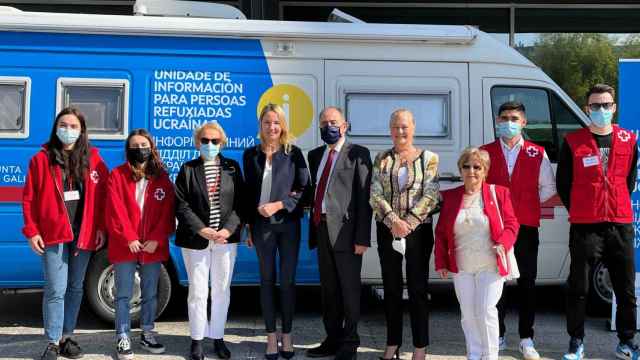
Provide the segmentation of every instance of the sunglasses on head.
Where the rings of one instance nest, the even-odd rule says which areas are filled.
[[[591,111],[597,111],[601,108],[603,108],[605,110],[611,110],[614,104],[613,102],[606,102],[604,103],[592,103],[588,105]]]
[[[473,168],[473,170],[478,171],[482,170],[482,166],[476,165],[471,166],[473,165],[464,164],[466,165],[462,165],[462,169],[465,170],[471,170],[469,169]]]
[[[220,139],[212,139],[206,138],[202,137],[204,138],[200,138],[200,143],[202,144],[206,144],[213,143],[211,144],[216,145],[220,144]]]

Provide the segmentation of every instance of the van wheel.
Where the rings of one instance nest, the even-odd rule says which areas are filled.
[[[115,302],[116,298],[115,279],[115,271],[112,264],[109,263],[106,250],[102,250],[95,254],[88,267],[85,283],[85,292],[87,303],[92,311],[102,320],[111,323],[115,323]],[[163,263],[160,271],[159,278],[157,300],[157,318],[164,311],[171,298],[171,279]],[[141,302],[140,279],[138,272],[136,271],[134,282],[133,296],[130,302],[130,313],[132,326],[137,326],[140,318],[141,308]]]
[[[591,270],[590,282],[590,306],[589,307],[599,313],[610,314],[613,295],[613,289],[608,270],[603,262],[599,261]]]

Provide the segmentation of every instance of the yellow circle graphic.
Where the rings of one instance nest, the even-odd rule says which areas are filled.
[[[290,132],[291,135],[296,138],[303,134],[311,125],[313,118],[313,105],[311,100],[304,90],[295,85],[289,84],[279,84],[270,88],[263,93],[258,103],[257,112],[258,117],[263,107],[270,103],[276,104],[282,106],[286,114]]]

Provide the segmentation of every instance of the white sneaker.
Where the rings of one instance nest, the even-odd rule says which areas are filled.
[[[507,349],[506,337],[499,337],[499,351],[503,351]]]
[[[540,359],[540,356],[536,350],[534,346],[534,344],[531,338],[524,338],[526,339],[521,339],[520,346],[519,344],[519,349],[523,356],[525,360],[536,360]]]

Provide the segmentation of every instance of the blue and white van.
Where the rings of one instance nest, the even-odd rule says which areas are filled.
[[[327,105],[343,107],[350,122],[349,139],[369,147],[373,153],[389,148],[388,118],[394,108],[410,108],[417,118],[416,143],[440,154],[440,181],[443,189],[459,183],[455,161],[463,148],[495,140],[494,121],[498,105],[508,100],[520,100],[526,105],[529,125],[524,136],[543,145],[554,163],[564,134],[587,124],[587,117],[549,77],[519,53],[473,27],[350,23],[324,23],[168,17],[35,13],[4,10],[0,12],[0,243],[0,287],[6,293],[41,287],[44,281],[39,257],[32,252],[22,235],[21,194],[30,157],[46,142],[56,112],[68,105],[78,106],[88,117],[92,144],[98,147],[110,168],[124,161],[123,141],[131,129],[145,127],[152,133],[173,178],[183,162],[198,155],[193,146],[192,130],[204,122],[218,121],[230,137],[224,154],[239,160],[244,149],[257,143],[257,114],[263,105],[270,102],[283,105],[298,146],[307,151],[321,144],[316,114]],[[568,273],[568,234],[567,213],[556,198],[545,206],[542,224],[538,281],[549,284],[563,282]],[[106,319],[113,319],[114,279],[104,252],[95,254],[88,270],[86,285],[88,303],[97,314]],[[172,286],[188,284],[180,251],[173,245],[170,259],[164,266],[160,286],[161,310],[168,303]],[[253,250],[240,245],[233,284],[259,284],[258,264]],[[319,281],[315,253],[308,250],[304,234],[297,279],[300,284],[315,284]],[[373,249],[366,253],[361,277],[368,284],[382,284],[377,252]],[[605,270],[599,268],[594,274],[595,287],[606,298]]]

